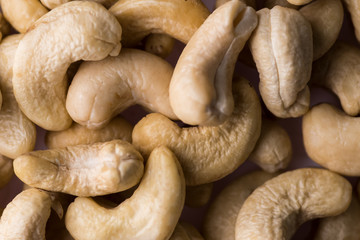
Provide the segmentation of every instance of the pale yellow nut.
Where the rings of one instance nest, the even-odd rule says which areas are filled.
[[[239,0],[244,3],[248,6],[253,7],[255,10],[256,8],[256,0]],[[230,0],[216,0],[215,3],[215,9],[219,7],[227,2],[232,1]]]
[[[310,79],[313,55],[313,48],[312,31],[310,23],[297,10],[276,6],[270,10],[266,9],[258,10],[259,24],[250,38],[250,49],[260,75],[259,89],[262,98],[267,108],[275,115],[282,118],[297,117],[301,116],[309,109],[310,99],[310,92],[307,83]]]
[[[309,3],[313,0],[288,0],[289,3],[296,5],[304,5]]]
[[[29,119],[44,129],[57,131],[66,129],[71,126],[72,120],[66,111],[65,104],[66,94],[67,90],[66,71],[71,63],[80,60],[94,61],[103,59],[109,55],[118,55],[121,47],[120,41],[121,37],[121,27],[114,16],[109,13],[104,7],[94,2],[78,1],[74,1],[62,5],[54,9],[39,19],[26,33],[20,42],[15,55],[13,70],[13,81],[15,97],[21,109]]]
[[[11,179],[13,175],[14,171],[13,170],[13,160],[8,158],[1,155],[0,156],[0,188],[1,188],[7,184]]]
[[[235,65],[239,52],[241,51],[257,24],[257,17],[254,9],[237,0],[232,0],[218,8],[210,15],[193,36],[182,52],[176,64],[169,88],[169,95],[171,106],[174,112],[179,119],[185,123],[192,125],[218,125],[224,122],[232,113],[234,108],[234,104],[232,94],[232,82]]]
[[[176,227],[173,233],[169,239],[170,240],[205,240],[194,226],[186,222],[179,222],[176,226]]]
[[[130,143],[120,140],[114,140],[109,142],[97,143],[90,145],[82,145],[72,146],[62,149],[41,150],[22,155],[14,160],[14,171],[18,178],[28,185],[34,187],[56,192],[61,192],[79,196],[94,196],[114,193],[125,190],[137,184],[141,179],[143,172],[143,158]]]
[[[65,3],[72,1],[73,0],[40,0],[43,5],[50,9],[54,9],[54,8],[59,6]],[[93,1],[99,3],[103,5],[107,8],[111,7],[117,0],[86,0],[89,1]],[[78,0],[81,1],[85,1],[83,0]]]
[[[145,169],[145,173],[139,186],[132,196],[123,202],[119,206],[110,209],[102,207],[89,198],[77,198],[68,208],[65,218],[66,227],[74,238],[78,240],[106,239],[111,240],[119,239],[128,240],[138,240],[142,239],[151,240],[155,240],[168,239],[174,230],[183,208],[185,196],[185,182],[181,167],[173,153],[165,147],[161,147],[154,150],[147,161]]]
[[[206,183],[208,184],[204,184],[195,186],[187,186],[186,188],[186,192],[185,205],[191,207],[196,208],[201,207],[207,204],[210,200],[213,188],[213,183]]]
[[[140,42],[143,38],[151,33],[164,33],[186,44],[197,29],[198,29],[209,15],[209,11],[201,0],[151,0],[119,0],[108,10],[116,16],[123,28],[123,35],[122,42],[124,46],[134,46]]]
[[[145,45],[144,50],[148,52],[156,55],[160,57],[165,58],[170,55],[174,47],[175,43],[175,39],[165,34],[159,34],[153,33],[155,34],[150,34],[146,39],[145,41]]]
[[[286,0],[265,0],[264,3],[264,7],[267,8],[271,9],[272,8],[279,5],[280,6],[290,8],[297,9],[301,6],[294,5],[290,3]]]
[[[133,126],[127,121],[121,117],[117,117],[110,121],[104,128],[93,130],[95,129],[89,129],[74,122],[70,128],[62,131],[51,132],[47,132],[45,138],[45,143],[47,147],[51,149],[58,148],[64,148],[68,146],[80,145],[85,144],[92,144],[97,142],[101,142],[110,141],[116,139],[120,139],[131,143],[131,138]]]
[[[216,197],[210,204],[203,221],[202,231],[206,240],[235,240],[235,225],[238,214],[244,202],[253,191],[268,180],[276,176],[276,174],[267,173],[262,171],[254,171],[239,177],[227,185]]]
[[[343,0],[344,3],[347,10],[350,14],[352,22],[354,27],[356,39],[360,42],[360,2],[357,0]]]
[[[352,186],[346,179],[335,173],[324,169],[308,168],[304,168],[286,172],[269,180],[255,190],[246,200],[241,208],[236,220],[235,229],[235,240],[264,239],[290,239],[302,223],[312,219],[338,215],[346,210],[351,202],[352,190]]]
[[[244,162],[254,147],[257,140],[260,134],[261,126],[261,109],[258,97],[253,89],[245,79],[240,79],[233,82],[233,92],[235,107],[233,114],[222,124],[218,126],[204,126],[180,128],[177,124],[160,114],[155,113],[147,115],[135,125],[132,137],[133,143],[136,147],[144,156],[148,156],[154,148],[164,145],[170,148],[177,156],[182,166],[184,172],[187,185],[198,185],[213,182],[224,177],[232,172]]]
[[[360,147],[357,140],[357,137],[360,132],[360,118],[349,116],[342,111],[329,104],[324,103],[311,108],[310,110],[303,118],[302,127],[303,139],[306,152],[311,159],[322,166],[338,173],[349,176],[360,176]]]
[[[52,202],[50,196],[45,192],[35,189],[29,189],[18,194],[6,207],[0,219],[0,233],[1,239],[12,240],[45,240],[45,231],[46,223],[50,215]]]

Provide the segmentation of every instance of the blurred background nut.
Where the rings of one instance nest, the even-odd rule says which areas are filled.
[[[186,222],[179,222],[176,226],[175,230],[174,231],[169,240],[204,240],[204,239],[194,226]]]
[[[0,188],[1,188],[7,184],[10,180],[12,177],[14,172],[13,169],[13,160],[1,155],[0,156]]]
[[[210,200],[213,188],[213,183],[206,183],[208,184],[204,184],[195,186],[187,186],[186,188],[186,192],[185,205],[194,208],[201,207],[207,204]]]

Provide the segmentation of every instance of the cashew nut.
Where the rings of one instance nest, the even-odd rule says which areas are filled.
[[[169,240],[204,240],[204,239],[194,226],[186,222],[179,222],[176,226],[175,230],[174,231]]]
[[[284,7],[296,9],[297,9],[301,6],[294,5],[290,3],[286,0],[265,0],[264,5],[265,8],[269,8],[270,9],[278,5]]]
[[[279,6],[270,9],[263,9],[258,11],[259,20],[259,24],[250,39],[250,49],[260,75],[259,90],[266,106],[275,116],[283,118],[294,117],[298,117],[304,114],[308,110],[310,102],[310,92],[307,83],[310,79],[313,55],[312,31],[310,23],[296,10]]]
[[[261,126],[261,107],[256,93],[245,78],[233,82],[233,89],[234,101],[236,105],[233,113],[228,120],[218,126],[206,126],[182,128],[161,114],[154,113],[146,116],[135,125],[132,137],[133,143],[144,156],[148,156],[152,150],[156,147],[164,145],[170,148],[177,156],[182,166],[184,173],[187,185],[199,185],[215,181],[231,173],[244,162],[254,147],[257,140],[260,134]]]
[[[101,61],[93,62],[86,62],[82,63],[69,88],[66,101],[66,107],[73,120],[90,128],[101,128],[115,116],[130,106],[137,103],[153,111],[161,113],[175,120],[177,116],[174,114],[169,101],[169,85],[173,71],[173,67],[167,62],[159,57],[153,55],[144,51],[132,49],[122,49],[121,53],[116,57],[108,57]]]
[[[345,6],[349,12],[351,17],[352,22],[354,27],[356,39],[360,42],[360,5],[358,0],[343,0]]]
[[[210,205],[204,218],[203,227],[203,233],[206,240],[235,240],[235,225],[238,214],[242,205],[249,195],[258,187],[268,180],[276,176],[276,174],[267,173],[262,171],[255,171],[239,177],[227,185],[217,196]]]
[[[73,0],[40,0],[43,5],[50,9],[54,9],[54,8],[71,1]],[[107,8],[111,7],[114,3],[118,1],[119,0],[86,0],[89,1],[93,1],[103,5]],[[77,0],[80,1],[85,1],[83,0]]]
[[[288,2],[294,5],[304,5],[309,3],[313,0],[288,0]]]
[[[125,46],[133,46],[140,42],[143,38],[151,33],[164,33],[184,43],[187,43],[191,37],[209,15],[209,11],[203,3],[199,0],[154,0],[150,1],[146,0],[119,0],[109,9],[111,13],[115,15],[121,25],[123,30],[122,43]]]
[[[209,202],[212,192],[213,188],[213,183],[206,183],[208,184],[204,184],[195,186],[187,186],[186,188],[186,192],[185,205],[195,208],[204,206],[205,205]]]
[[[47,14],[40,18],[24,36],[20,42],[15,56],[13,70],[13,81],[15,97],[18,102],[21,109],[29,119],[43,128],[49,130],[59,131],[70,127],[72,121],[65,108],[65,99],[67,88],[66,71],[70,64],[81,59],[86,60],[99,60],[103,59],[108,55],[117,55],[120,50],[121,27],[114,16],[107,11],[103,6],[93,2],[74,1],[62,5],[54,9]]]
[[[88,198],[77,198],[69,207],[65,219],[66,227],[74,238],[78,240],[105,239],[111,240],[118,239],[129,239],[133,240],[146,239],[151,240],[168,239],[174,230],[183,208],[185,196],[185,182],[181,167],[173,153],[165,147],[161,147],[154,150],[147,161],[145,169],[145,173],[138,188],[131,197],[115,208],[109,209],[101,207],[92,200]]]
[[[184,122],[191,125],[218,125],[224,122],[231,114],[234,108],[234,104],[231,89],[234,68],[238,56],[257,24],[257,17],[253,8],[249,7],[237,0],[232,0],[217,8],[206,20],[196,32],[185,47],[180,56],[175,67],[171,81],[169,91],[170,104],[178,118]]]
[[[11,179],[13,175],[13,160],[6,157],[0,155],[0,188],[1,188],[7,184]]]
[[[286,131],[280,125],[273,121],[263,119],[261,133],[259,138],[254,149],[250,155],[248,159],[252,161],[262,168],[265,172],[275,172],[286,168],[290,162],[292,155],[292,147],[290,138]]]
[[[84,145],[70,146],[63,149],[41,150],[22,155],[14,160],[14,171],[18,178],[30,186],[56,192],[62,192],[78,196],[90,196],[103,195],[118,192],[130,188],[139,182],[143,172],[143,158],[134,148],[130,143],[120,140],[114,140],[109,142],[97,143],[90,145]]]
[[[255,10],[256,8],[256,0],[239,0],[248,6],[253,7]],[[230,0],[216,0],[215,3],[215,9],[219,7],[227,2],[232,1]]]
[[[3,64],[0,64],[0,85],[3,96],[2,110],[0,112],[0,154],[13,159],[24,153],[26,153],[33,150],[36,142],[36,130],[35,126],[22,112],[19,107],[14,95],[12,82],[13,76],[13,68],[14,56],[19,43],[23,36],[22,34],[17,34],[15,35],[11,35],[2,40],[0,47],[0,60]]]
[[[344,175],[351,176],[360,176],[360,147],[357,140],[357,137],[360,132],[360,118],[349,116],[342,111],[331,105],[325,103],[312,107],[311,110],[303,117],[302,128],[303,138],[306,152],[311,159],[326,168]]]
[[[167,57],[172,51],[175,44],[175,39],[165,34],[157,34],[153,33],[155,34],[151,34],[146,38],[145,47],[145,51],[152,53],[163,58]]]
[[[241,208],[236,220],[235,231],[235,240],[247,239],[290,239],[300,225],[305,222],[311,219],[338,215],[346,210],[351,202],[352,190],[352,186],[346,179],[335,173],[324,169],[306,168],[286,172],[269,180],[255,190],[246,200]]]
[[[65,130],[61,131],[51,132],[47,132],[45,138],[45,143],[47,147],[51,149],[58,148],[64,148],[68,146],[80,145],[85,144],[92,144],[97,142],[101,142],[110,141],[116,139],[120,139],[131,143],[131,138],[133,126],[127,121],[123,118],[117,117],[107,124],[104,128],[96,130],[89,129],[85,127],[75,123],[69,128]]]

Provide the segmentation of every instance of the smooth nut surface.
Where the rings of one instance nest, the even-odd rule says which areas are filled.
[[[296,5],[304,5],[309,3],[313,0],[288,0],[289,3]]]

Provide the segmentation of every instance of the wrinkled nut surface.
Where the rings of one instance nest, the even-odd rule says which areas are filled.
[[[160,57],[165,58],[170,55],[174,47],[175,43],[175,39],[165,34],[159,34],[153,33],[155,34],[151,34],[147,37],[146,37],[144,50],[148,52],[156,55]]]
[[[118,55],[121,47],[120,41],[121,37],[121,27],[114,16],[109,13],[103,6],[93,2],[74,1],[62,5],[54,9],[47,14],[40,18],[24,36],[20,42],[14,59],[13,76],[14,93],[21,109],[29,119],[41,127],[47,130],[59,131],[70,127],[72,121],[65,108],[65,102],[67,87],[67,82],[65,77],[67,69],[71,63],[80,60],[100,60],[109,55]]]
[[[248,159],[256,164],[261,167],[264,171],[269,172],[275,172],[286,168],[289,164],[291,160],[292,156],[292,146],[290,138],[285,129],[283,128],[277,123],[273,121],[265,119],[262,119],[262,127],[260,136],[258,140],[254,149],[250,155]]]
[[[302,15],[310,22],[312,28],[313,36],[313,60],[317,60],[327,52],[333,45],[337,39],[339,35],[342,26],[344,15],[344,10],[342,5],[341,0],[316,0],[307,5],[303,7],[299,10]]]
[[[14,56],[19,43],[23,36],[22,34],[15,34],[4,38],[0,45],[0,69],[0,85],[3,96],[3,104],[0,113],[0,154],[13,159],[24,153],[26,153],[33,150],[36,142],[36,130],[35,126],[22,112],[19,107],[14,95],[12,82],[13,76],[13,68]]]
[[[50,9],[54,9],[54,8],[59,6],[65,3],[72,1],[73,0],[40,0],[43,5]],[[91,1],[99,3],[103,5],[107,8],[111,7],[117,0],[85,0],[87,1]],[[85,1],[83,0],[78,0],[81,1]]]
[[[115,116],[127,108],[132,105],[139,104],[152,111],[159,112],[173,119],[177,119],[170,105],[169,98],[169,86],[173,72],[173,67],[163,59],[147,52],[134,49],[122,49],[121,53],[116,57],[108,57],[101,61],[82,63],[73,80],[69,88],[66,101],[66,107],[73,120],[89,128],[101,128]]]
[[[6,207],[0,219],[0,235],[2,239],[11,240],[25,239],[30,240],[45,240],[45,231],[46,223],[50,215],[52,202],[50,196],[45,192],[35,189],[29,189],[18,194]]]
[[[305,222],[311,219],[338,215],[346,210],[351,202],[352,190],[352,186],[346,179],[335,173],[324,169],[304,168],[286,172],[266,182],[255,190],[246,200],[241,208],[236,220],[235,231],[235,240],[246,239],[290,239],[300,225]]]
[[[360,63],[360,48],[356,46],[348,44],[344,42],[337,42],[328,53],[327,53],[320,59],[313,64],[313,70],[311,79],[311,83],[325,87],[337,95],[340,100],[342,108],[348,115],[355,116],[360,113],[360,94],[357,90],[360,85],[358,80],[360,77],[360,72],[357,70]]]
[[[132,137],[133,143],[136,147],[144,156],[148,156],[152,150],[156,147],[164,145],[170,148],[178,158],[182,166],[184,173],[187,185],[199,185],[215,181],[231,173],[246,160],[253,148],[260,134],[261,126],[261,109],[259,101],[255,91],[244,78],[233,82],[233,91],[234,101],[236,105],[233,113],[227,121],[218,126],[205,126],[182,128],[161,114],[154,113],[146,116],[135,125]]]
[[[1,188],[7,184],[11,179],[13,175],[13,160],[1,155],[0,156],[0,188]]]
[[[131,143],[131,138],[133,126],[127,121],[121,117],[116,117],[111,121],[104,127],[100,129],[89,129],[74,122],[70,128],[62,131],[51,132],[47,132],[45,138],[45,142],[46,146],[50,149],[60,148],[64,148],[68,146],[80,145],[85,144],[92,144],[98,142],[103,142],[110,141],[116,139],[120,139]]]
[[[194,226],[186,222],[179,222],[176,226],[175,230],[174,231],[169,240],[204,240],[204,239]]]
[[[239,177],[227,185],[217,196],[210,205],[205,215],[202,228],[205,239],[210,240],[235,240],[235,225],[238,214],[242,205],[249,195],[258,187],[270,179],[277,175],[261,171],[254,171]]]
[[[308,111],[310,102],[310,92],[307,83],[310,79],[313,55],[313,48],[312,31],[310,23],[296,10],[279,6],[270,9],[263,9],[258,11],[259,23],[248,43],[260,75],[259,89],[262,98],[267,108],[275,115],[282,118],[299,117]]]
[[[218,125],[224,122],[231,114],[234,108],[234,104],[232,94],[232,82],[235,63],[240,52],[257,24],[257,17],[253,8],[249,7],[237,0],[232,0],[216,9],[206,20],[196,32],[191,39],[182,52],[176,64],[169,88],[169,95],[171,107],[178,118],[185,123],[192,125]]]
[[[187,186],[186,188],[186,192],[185,205],[191,207],[195,208],[196,207],[201,207],[207,204],[210,200],[213,188],[213,183],[206,183],[208,184],[204,184],[195,186]]]
[[[120,140],[114,140],[109,142],[97,143],[90,145],[82,145],[72,146],[62,149],[41,150],[22,155],[14,160],[14,170],[17,177],[30,186],[56,192],[62,192],[78,196],[92,196],[109,194],[125,190],[137,184],[141,179],[143,172],[143,158],[130,143]]]
[[[109,9],[111,13],[115,15],[123,28],[122,44],[125,46],[133,46],[140,42],[143,38],[151,33],[164,33],[186,44],[197,29],[198,29],[209,15],[209,11],[201,0],[157,0],[153,1],[143,0],[119,0]]]
[[[357,137],[360,133],[360,118],[349,116],[342,111],[331,105],[324,103],[313,107],[303,118],[302,127],[303,139],[306,152],[311,159],[322,166],[338,173],[349,176],[360,176],[360,147],[357,140]]]
[[[350,13],[351,18],[355,31],[355,35],[358,41],[360,42],[360,5],[358,0],[343,0],[344,3],[346,8]]]
[[[114,240],[115,239],[129,239],[133,240],[144,239],[153,240],[164,239],[168,239],[174,230],[182,211],[185,197],[185,182],[181,167],[173,153],[168,149],[164,147],[154,149],[147,161],[145,169],[145,173],[139,186],[132,196],[115,208],[109,209],[101,207],[90,198],[77,198],[69,207],[65,219],[66,227],[74,238],[79,240],[104,239]]]

